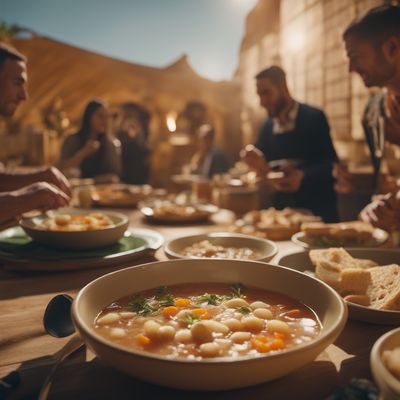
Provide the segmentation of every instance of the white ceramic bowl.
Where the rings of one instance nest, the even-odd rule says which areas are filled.
[[[170,241],[165,245],[164,250],[167,256],[172,259],[183,258],[181,259],[198,258],[209,258],[205,257],[186,256],[182,254],[185,248],[199,242],[206,240],[213,244],[228,247],[243,248],[245,247],[258,253],[259,257],[253,259],[256,261],[270,261],[277,253],[278,249],[276,244],[269,240],[245,235],[226,232],[214,232],[205,234],[186,236],[175,239]]]
[[[397,328],[388,332],[379,338],[372,347],[370,358],[370,362],[372,373],[376,382],[380,389],[382,400],[396,400],[400,399],[400,382],[387,368],[382,360],[382,355],[385,350],[391,350],[400,346],[400,328]]]
[[[107,211],[90,209],[66,208],[62,208],[54,211],[54,214],[67,214],[74,215],[78,214],[82,215],[97,212],[104,214],[110,218],[114,222],[111,226],[96,230],[82,231],[53,231],[45,230],[37,225],[49,217],[44,214],[34,217],[21,220],[20,225],[29,236],[35,241],[47,245],[60,248],[77,250],[98,248],[110,245],[118,241],[124,234],[129,224],[129,220],[126,215],[119,213]]]
[[[190,260],[175,260],[146,264],[117,271],[103,276],[91,282],[80,291],[73,302],[72,315],[75,325],[86,343],[96,354],[111,366],[135,377],[152,383],[175,388],[194,390],[223,390],[249,386],[278,378],[291,372],[314,360],[329,344],[333,343],[345,325],[347,318],[347,309],[345,303],[335,291],[325,284],[302,273],[283,267],[252,261],[208,259],[194,259]],[[164,285],[189,283],[215,282],[231,284],[239,282],[246,286],[270,290],[288,295],[310,307],[318,316],[322,324],[321,334],[314,340],[289,350],[256,358],[252,357],[236,359],[220,358],[201,360],[193,360],[169,359],[143,351],[130,350],[107,340],[93,330],[94,319],[103,308],[120,297]]]

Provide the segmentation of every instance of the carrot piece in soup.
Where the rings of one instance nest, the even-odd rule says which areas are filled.
[[[138,342],[141,346],[146,347],[150,345],[151,343],[151,339],[148,337],[142,334],[140,334],[135,337]]]
[[[162,311],[163,315],[167,317],[171,317],[177,314],[178,312],[178,308],[174,306],[166,306]]]
[[[181,308],[189,306],[190,302],[190,300],[189,299],[179,298],[175,300],[175,304],[177,307],[181,307]]]

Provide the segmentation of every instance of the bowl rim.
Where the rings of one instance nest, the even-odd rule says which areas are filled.
[[[399,336],[399,342],[400,340],[400,326],[387,332],[378,338],[373,345],[370,354],[370,363],[371,369],[375,375],[379,375],[385,383],[389,386],[391,390],[395,390],[399,395],[400,392],[400,380],[395,377],[388,369],[382,360],[382,351],[386,341],[391,337],[396,335]]]
[[[234,233],[226,231],[218,231],[216,232],[210,232],[201,234],[181,236],[177,238],[172,239],[165,243],[164,248],[165,253],[169,255],[178,259],[226,259],[231,260],[230,258],[218,257],[185,256],[182,254],[171,249],[171,245],[184,239],[191,240],[193,239],[193,243],[195,243],[199,240],[206,240],[209,238],[240,238],[248,240],[254,242],[260,242],[271,247],[271,251],[267,254],[264,254],[259,257],[249,260],[258,261],[263,260],[267,258],[272,259],[278,252],[278,247],[276,243],[270,240],[266,239],[239,233]]]
[[[162,263],[184,263],[205,262],[210,263],[209,259],[200,260],[198,259],[179,259],[175,260],[159,261],[134,266],[108,273],[97,278],[90,282],[81,289],[73,301],[71,309],[71,313],[74,324],[79,327],[78,331],[82,330],[90,339],[101,343],[101,345],[123,354],[129,354],[144,359],[149,359],[157,361],[180,364],[207,365],[239,363],[240,364],[250,362],[254,363],[263,362],[264,358],[272,359],[300,352],[305,348],[313,348],[318,347],[321,341],[335,335],[337,336],[341,333],[345,326],[348,318],[348,311],[347,306],[343,299],[328,285],[310,276],[305,275],[300,272],[276,265],[265,263],[259,261],[245,260],[212,259],[212,262],[219,263],[249,263],[261,265],[264,269],[267,266],[278,269],[277,271],[282,269],[299,274],[303,277],[316,281],[327,289],[340,306],[340,313],[334,324],[324,332],[320,333],[315,339],[279,353],[262,355],[257,357],[251,356],[246,356],[236,359],[232,359],[228,357],[218,357],[211,359],[196,360],[176,358],[170,358],[144,351],[131,349],[115,343],[106,339],[97,333],[90,327],[85,324],[78,312],[78,304],[86,291],[93,286],[99,281],[115,274],[121,273],[122,271],[147,268]]]
[[[99,209],[77,208],[70,208],[62,208],[55,210],[56,214],[59,211],[66,214],[70,213],[77,214],[81,213],[85,214],[96,213],[101,213],[106,215],[110,217],[115,217],[121,220],[118,221],[109,226],[99,229],[79,231],[52,231],[40,228],[34,227],[34,219],[38,218],[43,219],[47,214],[42,214],[28,218],[24,218],[19,221],[19,226],[25,230],[25,229],[37,232],[48,232],[52,234],[74,235],[79,234],[91,232],[105,232],[116,229],[124,225],[129,226],[129,218],[127,215],[120,212],[110,211]]]

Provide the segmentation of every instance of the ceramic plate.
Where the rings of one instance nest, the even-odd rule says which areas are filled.
[[[392,311],[378,310],[348,302],[350,318],[375,324],[400,325],[400,311]],[[348,248],[347,250],[354,258],[368,259],[372,260],[381,265],[396,264],[400,264],[400,250],[384,249],[376,249]],[[314,267],[309,258],[308,251],[303,251],[291,254],[281,257],[277,264],[303,272],[308,273],[313,275],[314,271]]]
[[[291,238],[294,243],[299,245],[307,249],[312,248],[320,248],[339,247],[348,246],[343,243],[336,243],[332,240],[326,243],[325,243],[319,238],[310,238],[306,236],[304,232],[297,232]],[[368,248],[379,247],[387,241],[388,237],[388,233],[382,229],[376,228],[373,231],[371,239],[363,244],[357,244],[356,247],[364,247]]]
[[[158,205],[144,205],[140,207],[140,211],[146,219],[152,222],[171,223],[191,223],[204,222],[208,221],[211,216],[219,210],[217,206],[210,204],[197,204],[199,205],[185,204],[161,203]]]
[[[138,203],[147,197],[152,194],[152,187],[149,185],[139,185],[117,184],[112,185],[96,185],[93,191],[93,205],[101,207],[136,207]]]
[[[65,251],[43,245],[32,241],[20,227],[14,227],[0,232],[0,262],[4,264],[7,269],[23,271],[53,271],[87,269],[127,263],[135,259],[151,253],[158,249],[163,244],[164,240],[161,234],[152,230],[146,229],[130,229],[126,231],[124,236],[116,243],[110,246],[98,249],[75,251],[69,250]]]

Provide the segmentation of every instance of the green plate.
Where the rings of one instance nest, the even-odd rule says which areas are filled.
[[[117,263],[125,263],[132,259],[136,258],[145,252],[157,250],[164,242],[162,235],[155,231],[147,229],[129,229],[117,243],[106,247],[88,250],[64,250],[51,247],[35,242],[19,227],[14,227],[0,232],[0,261],[8,267],[15,269],[42,270],[60,270],[81,269],[109,265]]]

